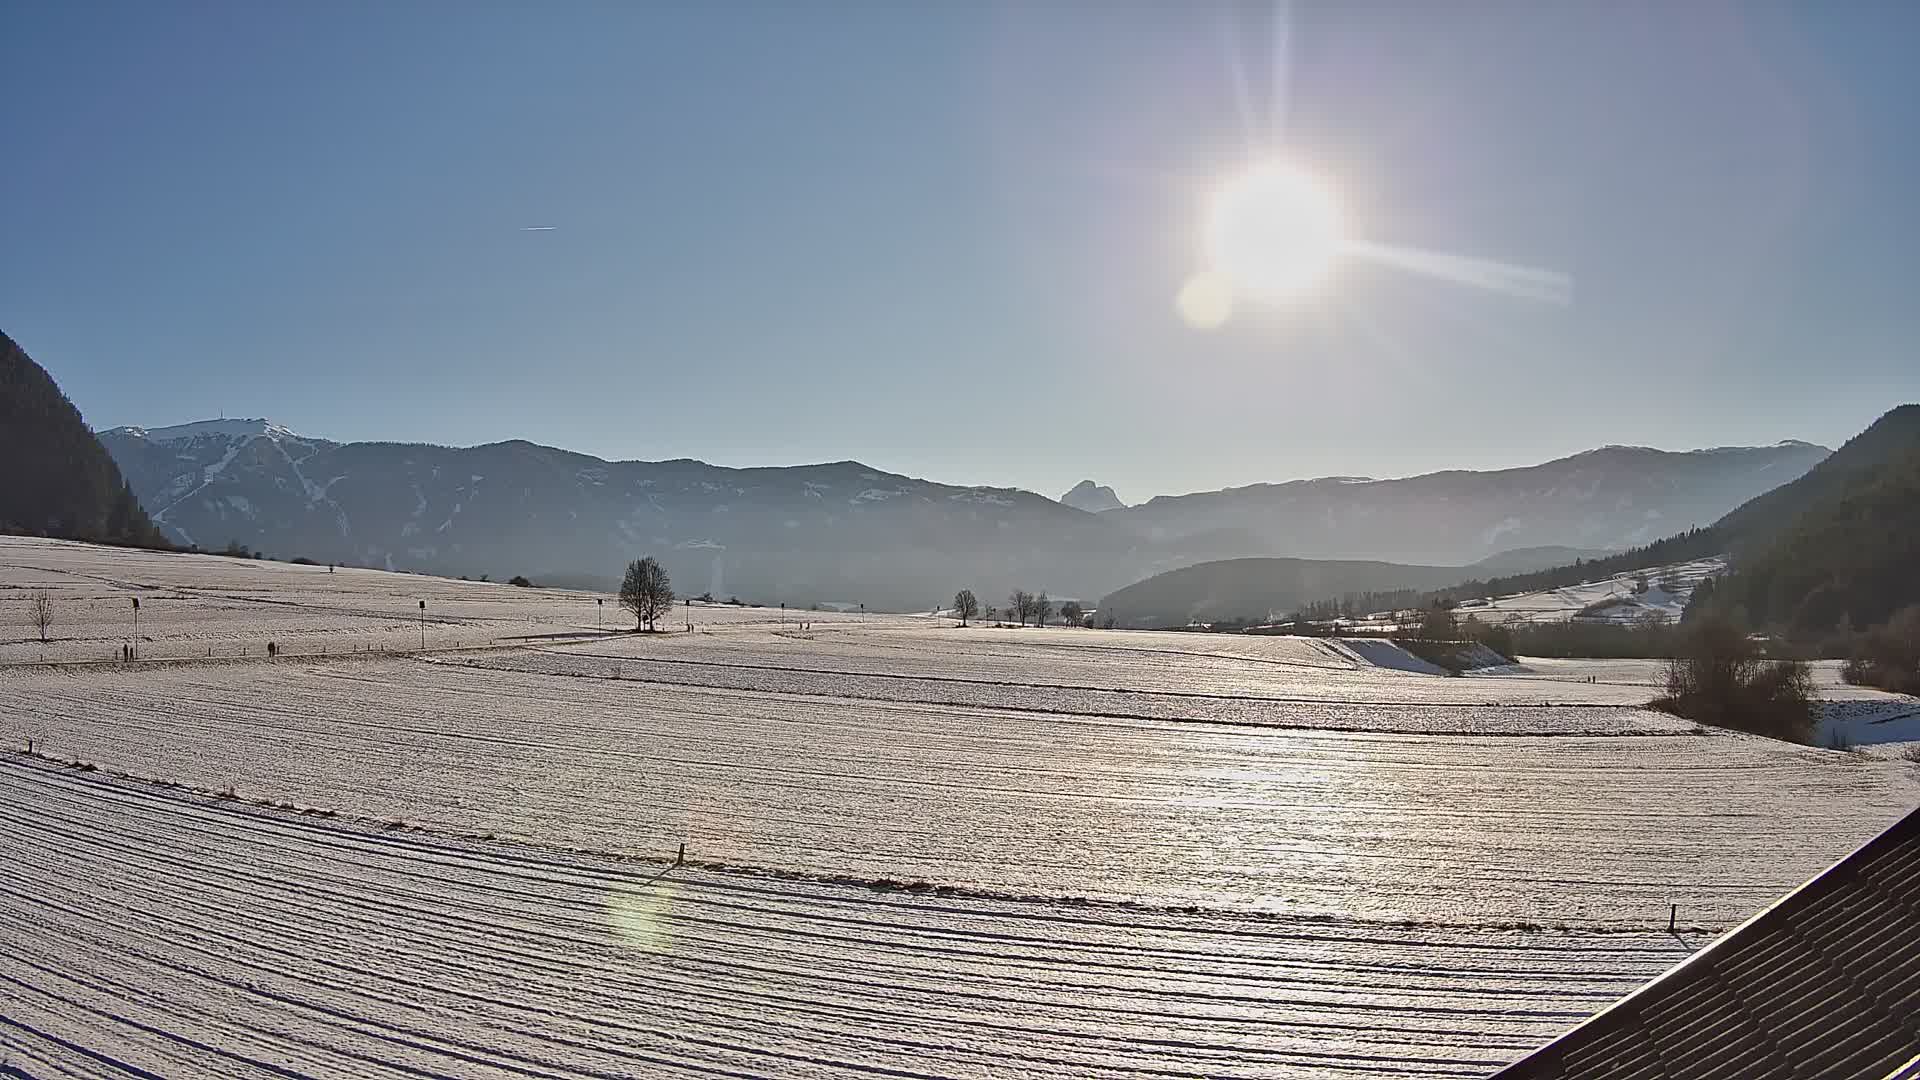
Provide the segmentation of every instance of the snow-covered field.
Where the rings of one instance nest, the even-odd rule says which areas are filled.
[[[0,761],[0,850],[31,857],[0,860],[0,1056],[15,1076],[406,1077],[516,1078],[754,1076],[1075,1077],[1476,1076],[1556,1033],[1682,958],[1701,936],[1649,932],[1537,934],[1469,926],[1409,926],[1045,904],[871,890],[638,863],[592,855],[474,843],[243,806],[14,760]]]
[[[115,660],[135,636],[133,599],[140,599],[138,651],[143,659],[263,656],[270,641],[281,654],[407,651],[514,643],[561,636],[591,636],[632,624],[610,597],[572,590],[529,588],[363,569],[297,565],[269,561],[101,548],[75,543],[0,536],[0,662]],[[827,625],[920,625],[925,619],[825,612],[803,613],[718,604],[675,609],[675,626],[690,618],[699,629],[795,623],[803,617]],[[48,643],[42,643],[28,616],[32,600],[44,594],[54,605]]]
[[[1623,662],[1529,661],[1521,673],[1455,678],[1409,673],[1338,642],[1289,638],[967,627],[921,618],[697,608],[698,634],[599,635],[591,596],[386,574],[0,541],[0,605],[56,587],[83,640],[113,646],[111,617],[77,613],[141,594],[145,653],[186,659],[43,664],[17,641],[0,663],[0,741],[95,770],[0,756],[0,1060],[22,1075],[309,1076],[1160,1076],[1481,1075],[1644,981],[1850,850],[1920,801],[1920,767],[1714,732],[1642,709],[1658,670]],[[193,643],[240,643],[263,631],[328,647],[362,635],[416,651],[420,597],[452,613],[428,651],[194,658]],[[1829,685],[1841,705],[1881,706],[1868,692]],[[1669,903],[1680,905],[1681,935],[1664,933]],[[655,880],[683,842],[688,862]]]

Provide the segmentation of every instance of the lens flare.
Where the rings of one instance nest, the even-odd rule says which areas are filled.
[[[1184,322],[1195,329],[1212,330],[1222,325],[1231,317],[1233,304],[1232,285],[1222,274],[1204,270],[1188,278],[1176,296],[1176,309]]]
[[[605,902],[605,912],[609,928],[618,941],[641,952],[660,953],[668,951],[672,942],[670,917],[678,887],[673,881],[655,879],[649,882],[620,882],[610,890]]]

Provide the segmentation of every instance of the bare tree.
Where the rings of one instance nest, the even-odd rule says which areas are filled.
[[[629,564],[619,592],[619,605],[636,615],[637,623],[636,630],[652,631],[656,620],[670,611],[675,599],[666,570],[651,555]]]
[[[1052,611],[1052,606],[1044,589],[1033,601],[1033,611],[1036,618],[1036,625],[1044,627],[1047,619]]]
[[[959,617],[961,626],[968,626],[968,621],[979,615],[980,607],[974,593],[969,589],[961,589],[954,597],[954,613]]]
[[[46,593],[40,593],[32,598],[29,609],[29,623],[37,629],[40,641],[45,644],[48,640],[48,631],[54,620],[54,612],[52,600]]]
[[[1076,627],[1083,625],[1083,607],[1077,600],[1069,600],[1062,603],[1059,610],[1062,620],[1065,625]]]
[[[1023,627],[1028,617],[1032,614],[1033,604],[1033,596],[1024,590],[1017,589],[1010,594],[1008,600],[1008,614],[1017,618]]]

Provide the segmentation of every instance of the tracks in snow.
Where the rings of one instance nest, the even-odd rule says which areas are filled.
[[[1136,1079],[1203,1076],[1478,1075],[1678,959],[1687,950],[1666,937],[1340,927],[1138,912],[1092,912],[954,898],[877,897],[864,890],[682,870],[645,887],[656,868],[395,833],[241,807],[6,757],[0,766],[0,1055],[29,1075],[287,1077],[339,1075],[433,1077],[850,1077],[1101,1076]]]

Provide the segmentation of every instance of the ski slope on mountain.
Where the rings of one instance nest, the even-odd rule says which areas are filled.
[[[1484,622],[1505,623],[1564,622],[1571,620],[1628,625],[1650,616],[1677,622],[1699,581],[1725,573],[1726,559],[1715,557],[1621,573],[1577,585],[1483,600],[1470,600],[1461,605],[1457,614],[1475,616]],[[1647,584],[1644,592],[1636,591],[1641,580]]]

